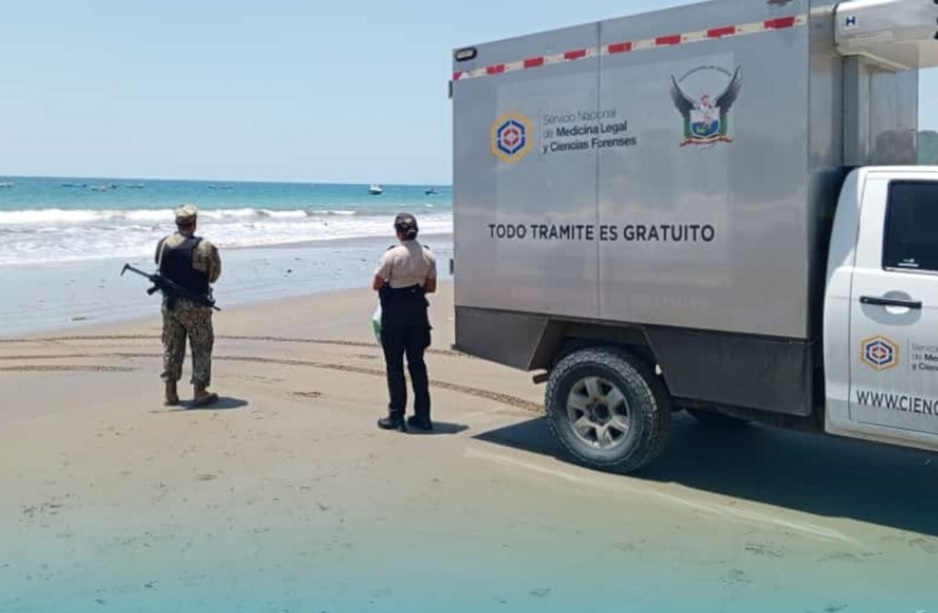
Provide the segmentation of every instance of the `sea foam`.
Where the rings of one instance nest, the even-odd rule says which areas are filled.
[[[0,265],[40,263],[119,257],[138,257],[152,253],[159,238],[173,230],[173,209],[79,209],[41,208],[37,209],[0,211]],[[315,241],[392,236],[391,216],[367,210],[357,211],[339,207],[333,208],[276,210],[258,207],[200,210],[198,233],[223,249],[281,245]],[[419,219],[422,234],[452,233],[452,216],[448,213],[437,213],[428,207]]]

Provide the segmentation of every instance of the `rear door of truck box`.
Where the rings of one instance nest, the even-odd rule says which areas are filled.
[[[552,62],[551,54],[565,54],[598,47],[599,25],[590,24],[475,47],[477,57],[467,62],[454,62],[453,102],[454,130],[454,220],[455,298],[457,306],[586,317],[598,316],[597,290],[598,238],[594,231],[597,220],[597,151],[558,150],[577,138],[562,136],[575,122],[578,113],[593,113],[598,109],[599,65],[597,60],[571,61],[536,69],[514,69],[520,65]]]

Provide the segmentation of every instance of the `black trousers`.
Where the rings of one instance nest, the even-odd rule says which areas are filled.
[[[404,361],[405,355],[414,393],[414,413],[419,418],[430,418],[430,400],[428,374],[424,359],[424,351],[430,344],[430,328],[428,324],[419,321],[411,323],[397,324],[390,322],[382,323],[381,338],[386,364],[387,381],[390,398],[389,409],[389,416],[393,418],[404,418],[407,405],[407,387],[404,372]]]

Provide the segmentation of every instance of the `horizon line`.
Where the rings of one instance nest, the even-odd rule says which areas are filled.
[[[12,174],[0,174],[0,179],[41,179],[74,180],[79,179],[101,181],[113,180],[126,181],[182,181],[212,183],[271,183],[305,185],[360,186],[368,186],[374,184],[385,186],[406,187],[452,187],[452,182],[400,183],[373,181],[360,182],[309,180],[238,179],[214,178],[196,178],[128,176],[79,175]]]

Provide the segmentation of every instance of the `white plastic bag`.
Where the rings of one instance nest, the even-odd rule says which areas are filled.
[[[379,302],[372,316],[372,325],[376,340],[379,345],[381,344],[381,322],[382,310],[380,302]]]

